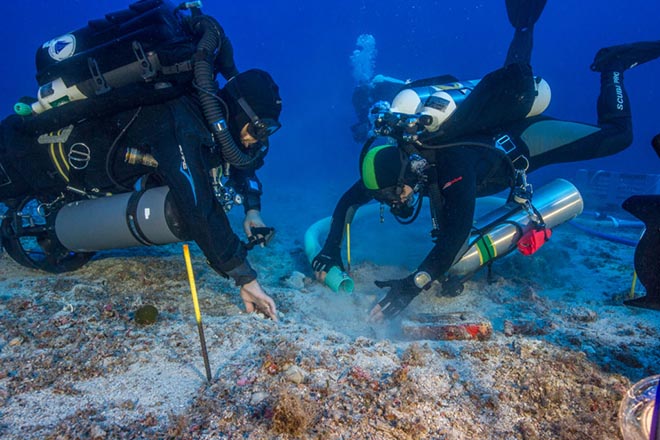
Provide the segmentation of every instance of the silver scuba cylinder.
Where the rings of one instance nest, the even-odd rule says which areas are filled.
[[[170,188],[163,186],[143,191],[116,195],[88,200],[77,201],[66,205],[57,212],[55,220],[55,232],[58,239],[68,250],[79,252],[86,252],[140,246],[159,245],[182,241],[179,217],[173,203],[168,196]]]
[[[478,218],[475,223],[475,230],[481,230],[494,222],[496,226],[489,230],[485,230],[482,234],[474,234],[469,238],[467,251],[452,266],[448,271],[448,275],[461,277],[475,272],[490,261],[506,254],[515,249],[522,235],[532,229],[534,225],[529,215],[523,208],[511,214],[512,209],[511,205],[507,204]],[[563,179],[557,179],[535,191],[533,199],[534,207],[539,211],[547,228],[552,228],[562,224],[576,217],[582,213],[584,205],[582,197],[576,187],[571,183]]]
[[[433,121],[428,125],[424,129],[429,132],[435,132],[455,111],[458,107],[479,83],[480,79],[404,89],[396,95],[391,104],[390,111],[396,113],[429,115]],[[536,89],[536,95],[533,105],[526,117],[531,117],[542,113],[549,105],[551,97],[551,92],[548,82],[537,76],[534,82]]]

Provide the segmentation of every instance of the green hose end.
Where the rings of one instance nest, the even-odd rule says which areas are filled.
[[[325,279],[325,283],[332,291],[337,292],[352,293],[354,286],[354,281],[349,277],[347,273],[343,271],[338,267],[334,265],[327,273]]]
[[[21,116],[28,116],[32,114],[32,107],[28,104],[21,102],[19,102],[14,105],[14,109],[15,113]]]

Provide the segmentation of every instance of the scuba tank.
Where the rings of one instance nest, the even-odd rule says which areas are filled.
[[[490,212],[475,220],[474,232],[469,239],[466,252],[460,255],[448,271],[449,277],[464,277],[472,274],[495,259],[506,255],[517,248],[518,243],[524,235],[536,227],[532,217],[518,203],[510,202],[497,209]],[[557,179],[534,191],[534,205],[537,210],[536,215],[540,216],[545,223],[544,227],[550,229],[569,221],[581,214],[584,206],[582,196],[574,185],[563,179]]]
[[[52,131],[87,118],[101,117],[140,106],[158,104],[196,90],[203,113],[216,143],[226,162],[239,168],[255,167],[256,159],[242,150],[231,136],[222,106],[217,97],[218,85],[214,78],[218,69],[227,79],[237,73],[233,64],[233,49],[222,28],[214,18],[201,13],[201,2],[195,1],[175,6],[166,0],[138,0],[125,10],[107,14],[103,19],[89,21],[88,26],[45,42],[36,52],[38,92],[37,102],[23,100],[14,106],[16,114],[28,117],[31,128],[40,133]],[[232,66],[224,66],[220,60],[230,57]],[[183,14],[182,9],[190,10],[189,16]]]
[[[182,241],[183,233],[179,214],[169,196],[169,187],[163,186],[147,190],[73,202],[62,207],[56,214],[54,227],[57,238],[65,248],[77,252],[86,252],[140,246],[160,245]]]
[[[424,129],[430,133],[436,132],[440,127],[456,110],[465,99],[481,81],[481,79],[461,81],[449,76],[438,77],[439,80],[455,79],[453,81],[437,84],[415,86],[415,83],[398,93],[393,100],[390,108],[390,112],[411,115],[419,115],[426,116],[424,125]],[[532,105],[525,117],[530,117],[538,115],[545,111],[549,105],[551,97],[550,85],[543,79],[535,76],[534,81],[536,95]]]

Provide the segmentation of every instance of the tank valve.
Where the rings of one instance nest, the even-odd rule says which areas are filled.
[[[136,148],[127,148],[124,159],[126,163],[133,165],[143,165],[149,167],[157,168],[159,164],[157,160],[150,154],[144,152]]]

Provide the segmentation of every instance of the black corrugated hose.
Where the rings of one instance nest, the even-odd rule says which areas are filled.
[[[214,78],[213,60],[222,47],[222,39],[224,31],[218,22],[210,16],[203,15],[193,18],[192,28],[194,33],[202,35],[199,42],[193,65],[195,81],[197,86],[200,90],[198,94],[201,106],[205,117],[213,132],[216,142],[219,142],[224,159],[232,165],[238,168],[246,168],[254,162],[255,158],[244,152],[237,146],[227,127],[220,129],[217,125],[219,121],[226,121],[222,107],[217,96],[217,84]]]

